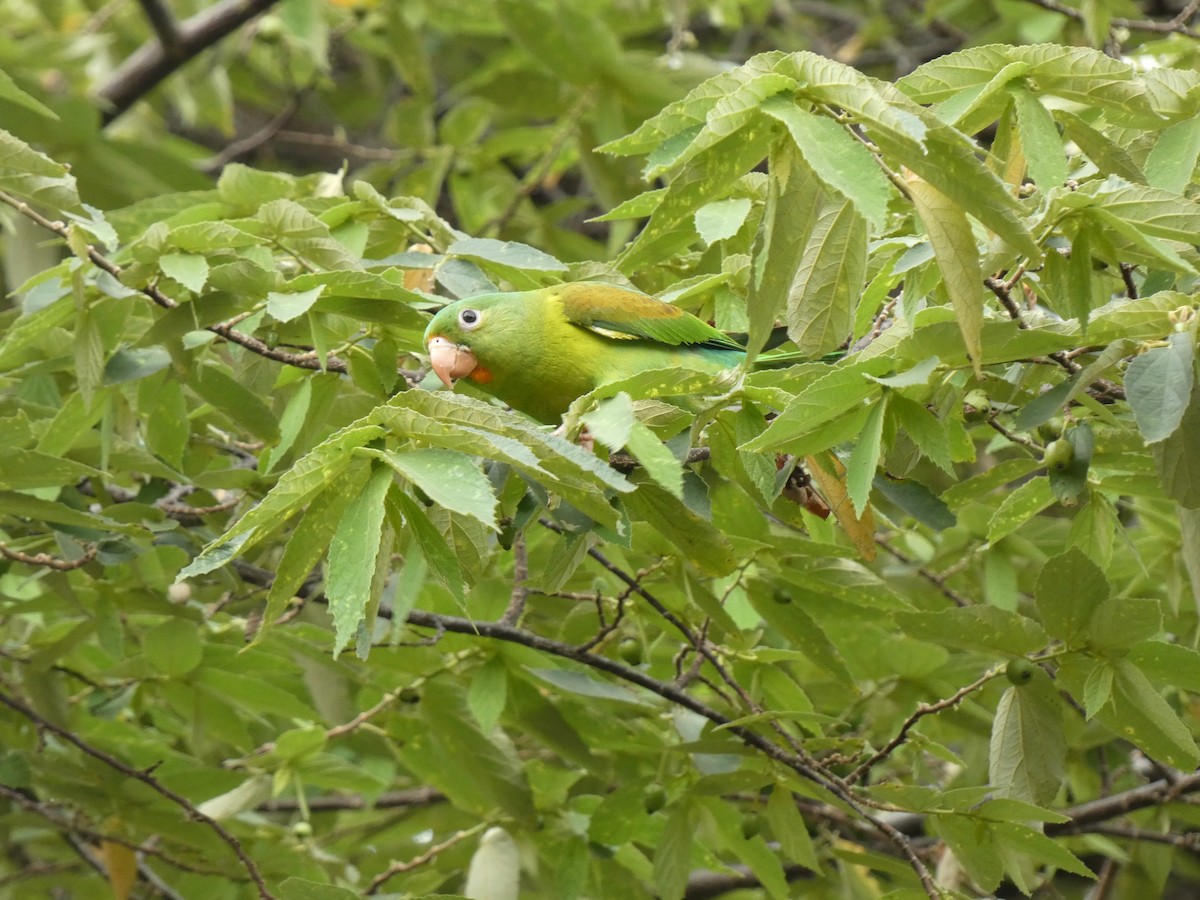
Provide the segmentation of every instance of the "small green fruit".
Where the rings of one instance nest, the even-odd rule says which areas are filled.
[[[259,21],[256,33],[257,38],[266,43],[276,43],[282,38],[284,31],[284,26],[282,21],[278,16],[272,15],[264,15]]]
[[[668,798],[665,790],[662,786],[655,784],[651,784],[645,790],[643,796],[643,807],[648,814],[652,814],[663,808],[666,804]]]
[[[757,813],[751,812],[745,814],[742,819],[741,826],[741,832],[743,837],[748,840],[756,836],[761,832],[762,826],[762,817]]]
[[[775,602],[784,605],[789,604],[794,600],[791,592],[785,588],[781,587],[776,587],[774,590],[772,595]]]
[[[964,396],[964,417],[971,421],[976,421],[986,417],[991,408],[990,399],[986,392],[980,389],[973,389]]]
[[[1044,451],[1043,461],[1047,468],[1059,471],[1066,469],[1072,462],[1074,455],[1074,449],[1071,443],[1062,437],[1051,442]]]
[[[644,653],[641,641],[633,637],[626,637],[619,642],[618,649],[618,653],[621,659],[629,665],[634,666],[640,665],[643,661]]]
[[[403,703],[410,704],[414,704],[419,702],[421,698],[420,691],[413,687],[404,687],[399,694],[399,698]]]
[[[1013,686],[1020,687],[1026,685],[1033,679],[1037,667],[1026,658],[1015,658],[1008,663],[1005,670],[1006,677]]]

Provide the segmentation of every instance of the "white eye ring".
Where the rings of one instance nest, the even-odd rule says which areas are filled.
[[[483,315],[481,311],[471,308],[466,308],[460,311],[458,318],[460,327],[464,330],[472,330],[478,327],[482,323]]]

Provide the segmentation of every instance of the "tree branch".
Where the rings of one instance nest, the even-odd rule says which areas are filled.
[[[256,886],[260,897],[264,900],[275,900],[257,866],[236,838],[216,820],[202,812],[186,798],[162,784],[147,771],[135,769],[112,755],[89,744],[75,733],[53,723],[22,702],[0,690],[0,702],[30,720],[41,730],[50,731],[88,755],[127,777],[141,782],[185,811],[190,819],[204,824],[214,831],[223,842],[227,844],[238,858]]]
[[[345,360],[332,356],[327,356],[323,367],[319,358],[314,355],[292,353],[274,348],[257,338],[235,329],[228,323],[218,323],[204,327],[209,331],[258,355],[289,365],[304,369],[344,374],[349,371]],[[50,220],[36,211],[26,203],[4,192],[0,192],[0,201],[10,206],[43,228],[66,240],[69,236],[69,229],[64,223]],[[89,260],[103,271],[120,280],[121,268],[89,244],[86,249]],[[164,293],[154,283],[137,289],[160,307],[169,310],[178,308],[178,302]]]
[[[161,0],[139,0],[143,12],[153,28],[164,53],[171,59],[176,59],[180,57],[182,50],[181,40],[177,24],[170,12]]]
[[[104,105],[103,124],[110,124],[155,87],[197,55],[210,47],[251,19],[273,6],[279,0],[225,0],[205,9],[181,23],[174,31],[178,41],[163,42],[163,33],[149,7],[159,7],[157,0],[142,0],[142,5],[156,31],[156,38],[144,44],[124,61],[97,92]]]

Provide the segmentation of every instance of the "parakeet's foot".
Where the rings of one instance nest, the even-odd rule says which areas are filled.
[[[590,454],[594,453],[595,445],[595,439],[585,425],[580,431],[575,440],[578,445]],[[567,434],[567,424],[563,423],[551,433],[559,437],[566,438]]]

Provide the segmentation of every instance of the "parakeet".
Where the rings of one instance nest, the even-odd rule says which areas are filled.
[[[524,292],[484,294],[451,303],[437,313],[423,334],[434,372],[449,387],[464,377],[510,406],[550,425],[559,421],[573,400],[605,383],[629,377],[645,370],[676,367],[714,374],[738,365],[744,358],[744,349],[729,336],[688,312],[640,292],[606,284],[579,282]]]

